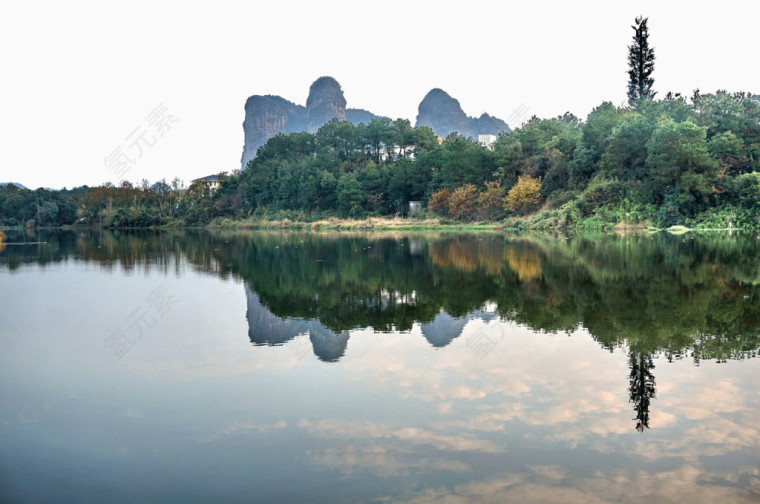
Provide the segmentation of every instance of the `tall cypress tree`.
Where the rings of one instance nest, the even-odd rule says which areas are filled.
[[[631,25],[635,32],[632,45],[628,47],[629,51],[628,62],[629,66],[628,75],[629,73],[628,92],[629,103],[633,105],[642,99],[653,99],[657,93],[651,89],[655,79],[650,77],[654,69],[654,62],[655,60],[654,49],[649,47],[648,35],[647,19],[640,16],[635,19],[635,25]]]

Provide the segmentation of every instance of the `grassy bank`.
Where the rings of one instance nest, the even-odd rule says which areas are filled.
[[[348,219],[335,217],[313,220],[299,220],[280,217],[216,218],[206,225],[201,224],[189,225],[181,219],[172,219],[159,225],[141,226],[104,226],[113,229],[141,229],[164,230],[202,229],[239,231],[248,230],[337,231],[350,232],[416,232],[485,232],[544,231],[565,233],[570,232],[632,233],[666,231],[677,233],[692,231],[719,231],[758,230],[756,218],[736,219],[735,214],[716,219],[714,215],[703,215],[696,219],[687,219],[682,225],[658,226],[649,219],[630,221],[615,221],[596,215],[575,220],[568,218],[556,210],[543,209],[530,215],[510,217],[501,221],[489,222],[462,222],[445,218],[427,217],[419,218],[370,217],[363,219]],[[101,226],[77,224],[59,227],[70,230],[96,228]],[[0,227],[9,230],[33,230],[46,228]],[[47,229],[60,228],[54,226]]]
[[[760,208],[744,207],[733,205],[724,205],[698,213],[691,217],[686,217],[668,208],[662,208],[649,205],[620,204],[600,206],[585,205],[574,200],[556,208],[552,208],[548,205],[533,213],[526,215],[509,217],[503,221],[503,226],[508,229],[523,230],[609,231],[618,230],[638,230],[642,229],[659,230],[678,228],[685,230],[760,230]]]
[[[258,218],[242,219],[219,218],[212,221],[208,227],[212,229],[284,229],[322,231],[328,230],[343,231],[481,231],[498,231],[503,227],[497,223],[462,223],[446,221],[438,218],[412,219],[384,217],[373,217],[365,219],[345,219],[332,217],[327,219],[322,219],[309,222],[286,219],[262,219]]]

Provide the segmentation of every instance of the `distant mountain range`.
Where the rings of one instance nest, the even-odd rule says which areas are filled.
[[[11,185],[15,186],[21,189],[29,189],[23,185],[19,183],[13,182],[6,182],[4,183],[0,183],[0,187]]]
[[[253,95],[248,98],[245,105],[244,136],[244,146],[241,162],[243,169],[256,155],[258,148],[265,144],[268,139],[280,133],[308,132],[315,133],[319,127],[334,118],[351,122],[355,124],[368,123],[373,119],[382,117],[366,110],[346,108],[346,101],[340,85],[334,78],[325,76],[318,79],[311,85],[306,105],[298,105],[279,96],[271,95]],[[484,113],[478,118],[467,117],[458,101],[440,89],[433,89],[424,98],[419,106],[416,126],[426,126],[431,128],[437,136],[445,137],[454,132],[474,138],[481,134],[497,134],[503,131],[509,131],[509,126],[502,120]]]

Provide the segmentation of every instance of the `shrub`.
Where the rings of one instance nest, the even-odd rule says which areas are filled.
[[[481,218],[488,220],[497,220],[503,213],[503,204],[505,196],[505,192],[498,181],[492,181],[485,184],[485,190],[478,195],[477,200],[478,209]]]
[[[476,210],[477,187],[472,184],[468,184],[458,188],[452,193],[448,201],[449,213],[454,218],[462,220],[474,217]]]
[[[453,193],[448,189],[442,189],[433,193],[428,204],[428,209],[433,213],[438,215],[447,216],[449,213],[449,199]]]
[[[685,218],[678,204],[677,195],[671,194],[666,196],[665,200],[659,210],[655,218],[655,222],[658,227],[665,228],[676,225],[683,225]]]
[[[517,182],[510,190],[504,201],[506,210],[520,212],[526,212],[536,207],[540,201],[540,195],[541,183],[539,179],[529,176],[520,176]]]
[[[619,201],[624,196],[624,185],[616,179],[610,179],[599,177],[595,177],[591,181],[586,189],[582,192],[582,197],[585,202],[590,203],[595,207],[601,206]]]
[[[760,200],[760,173],[753,172],[734,177],[729,186],[730,195],[738,202],[750,207]]]

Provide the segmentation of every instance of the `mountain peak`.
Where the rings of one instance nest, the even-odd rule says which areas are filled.
[[[440,88],[434,88],[426,94],[419,106],[416,126],[428,126],[439,136],[444,137],[455,131],[462,135],[476,138],[482,134],[490,134],[497,135],[503,131],[510,131],[508,126],[504,121],[484,113],[478,118],[468,117],[462,109],[459,101],[452,97]]]
[[[322,76],[312,83],[306,104],[307,114],[307,131],[313,134],[324,124],[333,118],[337,118],[342,121],[346,121],[346,101],[339,83],[334,78],[327,76]]]

